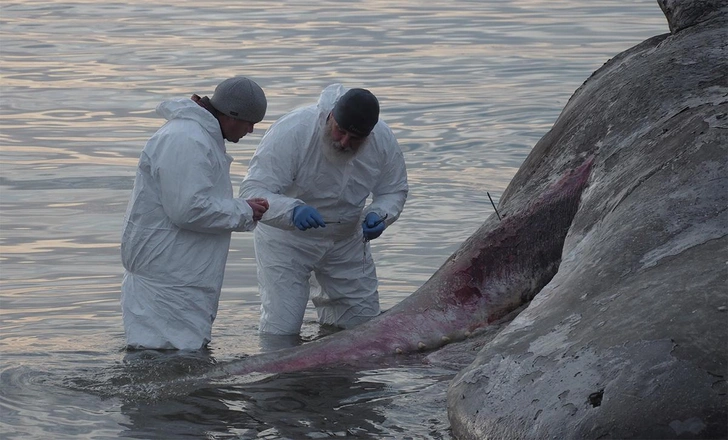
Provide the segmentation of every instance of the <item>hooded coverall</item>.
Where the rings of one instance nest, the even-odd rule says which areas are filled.
[[[132,348],[171,349],[199,349],[211,341],[211,327],[216,316],[232,231],[247,231],[254,228],[253,211],[245,200],[234,198],[229,172],[232,159],[227,153],[221,129],[216,118],[189,98],[162,102],[157,108],[157,113],[169,120],[148,141],[141,154],[131,197],[124,220],[121,244],[121,257],[125,270],[121,290],[122,317],[128,346]]]
[[[266,132],[250,162],[249,170],[241,186],[240,195],[245,198],[263,197],[268,199],[270,206],[254,233],[258,280],[261,297],[260,333],[297,335],[300,331],[310,294],[316,308],[320,323],[346,328],[362,323],[380,313],[376,271],[368,243],[363,240],[362,222],[367,213],[374,212],[385,219],[387,227],[396,221],[403,209],[408,193],[407,175],[403,154],[393,133],[383,121],[379,121],[351,160],[344,164],[330,162],[322,152],[322,140],[328,116],[336,101],[347,89],[336,83],[323,91],[317,104],[297,109],[281,118]],[[294,208],[305,204],[316,207],[326,223],[326,227],[301,231],[295,227],[292,218]],[[372,202],[366,205],[369,196]]]

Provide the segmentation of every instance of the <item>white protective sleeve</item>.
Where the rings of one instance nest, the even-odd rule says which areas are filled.
[[[229,164],[215,163],[215,158],[204,144],[195,141],[181,132],[169,132],[159,140],[156,150],[157,156],[154,161],[157,180],[159,184],[160,196],[164,211],[172,222],[180,228],[209,233],[252,230],[255,226],[252,209],[245,200],[238,198],[226,197],[219,194],[221,167],[229,167]]]

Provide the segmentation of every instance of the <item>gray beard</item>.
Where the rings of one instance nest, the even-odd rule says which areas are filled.
[[[342,165],[350,162],[357,153],[357,150],[347,147],[342,146],[341,143],[333,140],[331,135],[332,131],[331,125],[327,123],[322,137],[322,151],[325,158],[333,164]]]

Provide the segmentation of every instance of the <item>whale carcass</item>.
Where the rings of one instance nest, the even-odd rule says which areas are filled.
[[[453,379],[448,392],[448,414],[454,436],[459,439],[558,439],[728,438],[728,370],[728,101],[728,1],[660,0],[672,33],[654,37],[612,58],[575,92],[551,130],[538,142],[502,196],[503,205],[521,205],[569,161],[588,153],[596,157],[591,179],[568,234],[557,274],[519,315],[478,353],[476,360]]]

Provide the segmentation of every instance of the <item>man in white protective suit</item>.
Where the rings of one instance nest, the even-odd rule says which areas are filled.
[[[131,197],[124,220],[121,244],[122,263],[125,269],[121,289],[121,307],[128,349],[172,349],[195,350],[205,347],[211,340],[211,328],[217,312],[232,231],[251,231],[269,206],[264,198],[234,199],[229,170],[233,159],[226,151],[225,140],[236,143],[253,129],[264,117],[267,105],[265,94],[258,84],[246,77],[238,76],[223,81],[216,87],[212,98],[197,96],[165,101],[158,105],[157,113],[168,120],[148,141],[141,154]]]
[[[297,109],[279,119],[265,134],[251,160],[248,172],[241,186],[240,196],[266,198],[271,204],[254,233],[254,239],[261,304],[260,335],[296,335],[300,333],[307,304],[311,296],[321,324],[349,329],[380,314],[377,276],[368,241],[379,237],[386,228],[397,220],[404,207],[408,192],[407,174],[403,154],[392,131],[379,117],[379,102],[369,90],[357,88],[348,90],[338,83],[324,89],[317,104]]]

